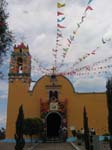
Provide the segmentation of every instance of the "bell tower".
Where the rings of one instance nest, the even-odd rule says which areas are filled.
[[[8,96],[7,116],[7,125],[6,130],[7,132],[6,137],[9,138],[9,137],[13,139],[13,133],[15,133],[15,125],[18,113],[19,108],[21,105],[25,106],[23,105],[27,104],[27,100],[29,95],[29,89],[31,78],[31,54],[30,56],[28,45],[27,47],[24,43],[20,43],[22,44],[16,45],[15,44],[14,49],[11,55],[10,63],[9,68],[9,75],[8,73],[9,79]]]
[[[22,81],[27,83],[30,82],[31,66],[31,55],[30,55],[28,46],[24,46],[26,45],[23,43],[19,44],[21,45],[16,45],[14,46],[14,50],[11,55],[11,57],[9,69],[9,81],[12,82],[16,80],[22,80]]]

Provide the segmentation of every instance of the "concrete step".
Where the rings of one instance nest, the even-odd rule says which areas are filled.
[[[47,138],[46,143],[60,143],[64,142],[64,140],[60,138]]]

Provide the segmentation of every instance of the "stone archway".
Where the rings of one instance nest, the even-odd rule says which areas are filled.
[[[47,128],[47,137],[51,138],[52,137],[59,137],[60,128],[62,124],[62,119],[60,114],[55,112],[51,112],[53,113],[49,113],[46,118]]]

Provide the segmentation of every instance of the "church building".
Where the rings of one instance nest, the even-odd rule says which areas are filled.
[[[23,105],[24,114],[25,118],[42,118],[44,125],[44,129],[46,137],[50,137],[54,136],[58,138],[60,129],[66,129],[66,137],[69,138],[72,134],[71,129],[75,128],[77,130],[81,130],[83,127],[83,113],[84,107],[86,108],[88,119],[89,128],[94,128],[97,135],[102,135],[100,134],[108,133],[108,113],[106,93],[77,93],[74,88],[71,82],[65,76],[52,74],[53,75],[47,75],[43,76],[37,81],[36,81],[34,86],[32,90],[30,90],[31,82],[32,82],[31,75],[31,56],[29,52],[29,48],[23,42],[19,45],[15,45],[10,59],[9,74],[9,79],[8,100],[7,113],[6,136],[7,139],[14,139],[15,129],[15,124],[17,119],[19,107]]]

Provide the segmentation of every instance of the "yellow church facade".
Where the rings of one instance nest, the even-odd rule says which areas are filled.
[[[71,128],[75,127],[77,131],[83,128],[83,110],[85,105],[87,111],[89,128],[95,128],[96,134],[100,135],[108,132],[108,119],[107,121],[108,115],[107,102],[106,93],[76,93],[71,82],[64,76],[52,74],[50,77],[46,75],[40,78],[35,84],[32,90],[30,90],[31,78],[30,73],[31,75],[31,57],[29,52],[29,48],[22,43],[20,45],[14,46],[14,51],[12,52],[10,64],[9,75],[9,82],[8,101],[7,114],[6,137],[8,139],[14,139],[15,129],[15,125],[17,118],[19,107],[23,105],[24,114],[25,118],[33,118],[37,117],[42,119],[44,124],[44,129],[47,137],[54,136],[59,136],[59,132],[60,128],[66,129],[66,136],[69,137],[71,136]]]

